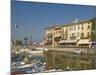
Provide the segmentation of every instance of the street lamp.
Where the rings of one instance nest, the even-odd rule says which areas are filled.
[[[16,30],[18,27],[18,25],[16,24],[14,24],[14,34],[15,40],[14,45],[15,47],[16,39]]]

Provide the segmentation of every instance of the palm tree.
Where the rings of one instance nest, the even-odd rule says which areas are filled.
[[[24,37],[25,43],[26,45],[27,43],[28,38],[26,37]]]
[[[22,41],[20,40],[16,40],[15,45],[17,46],[22,45]]]

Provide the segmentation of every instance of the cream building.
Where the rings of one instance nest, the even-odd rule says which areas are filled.
[[[63,31],[62,32],[62,27],[60,26],[58,26],[54,28],[54,32],[53,39],[53,44],[54,48],[56,46],[58,46],[58,44],[62,37]]]
[[[51,40],[52,42],[52,46],[66,45],[66,46],[70,45],[75,46],[79,46],[81,42],[82,45],[81,39],[83,42],[85,40],[86,45],[87,44],[88,44],[90,39],[91,39],[92,26],[92,22],[88,20],[89,21],[76,21],[72,23],[64,25],[58,26],[53,27],[49,29],[46,31],[46,35],[52,35],[51,36],[51,38],[49,38],[46,36],[46,40]],[[87,39],[87,43],[86,42]]]
[[[53,37],[53,32],[54,32],[53,28],[46,28],[45,31],[44,41],[44,45],[52,45],[53,41],[52,43]]]

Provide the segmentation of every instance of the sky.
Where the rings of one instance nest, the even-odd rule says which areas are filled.
[[[24,39],[24,37],[28,37],[29,40],[32,35],[32,40],[33,42],[37,42],[42,41],[44,36],[45,28],[51,27],[57,25],[61,25],[65,24],[70,23],[77,18],[80,20],[86,20],[96,17],[96,7],[94,6],[78,5],[66,4],[62,4],[48,3],[32,2],[18,1],[12,0],[11,3],[11,34],[12,40],[14,40],[19,39],[23,41]],[[16,29],[15,27],[15,23],[18,27]]]

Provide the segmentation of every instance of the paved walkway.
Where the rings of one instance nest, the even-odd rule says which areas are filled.
[[[81,53],[79,52],[83,53],[87,53],[94,54],[96,49],[90,48],[48,48],[48,50],[61,51],[68,52],[72,52]]]

